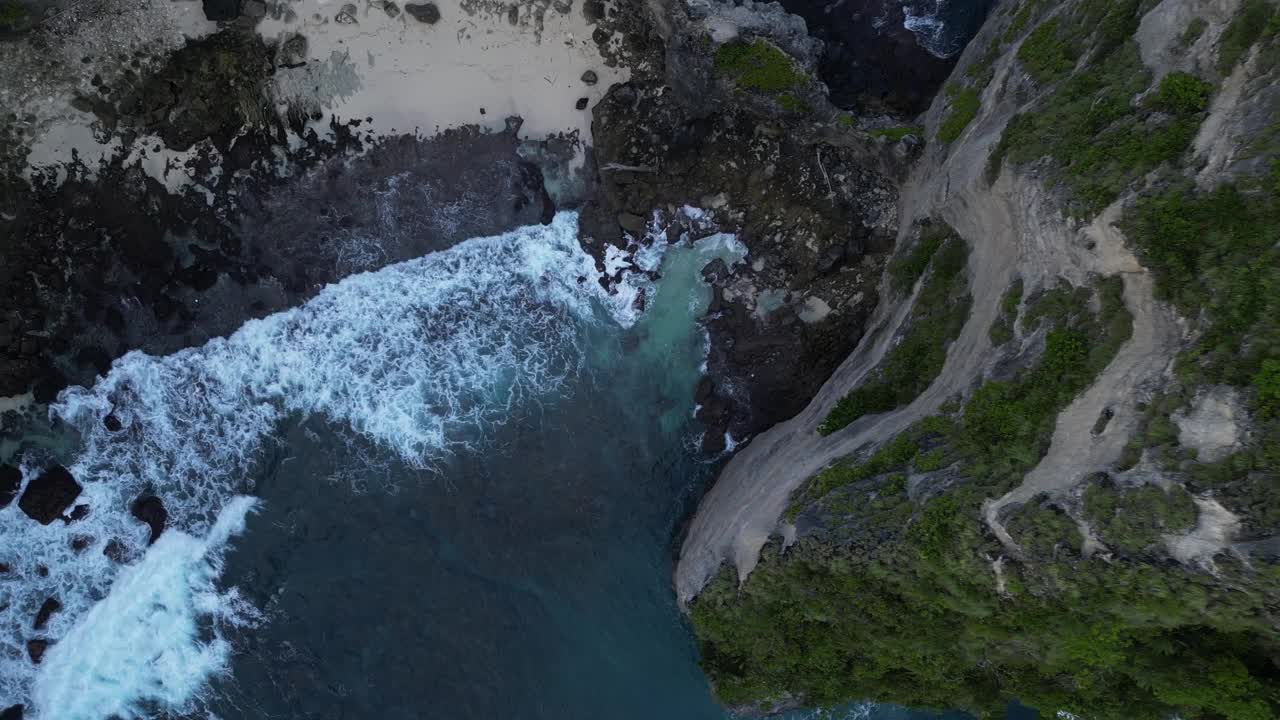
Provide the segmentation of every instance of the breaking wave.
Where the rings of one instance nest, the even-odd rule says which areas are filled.
[[[81,446],[69,469],[83,487],[77,521],[39,525],[22,514],[15,502],[0,511],[0,562],[10,568],[0,579],[0,707],[28,702],[28,717],[70,719],[138,716],[148,707],[188,713],[207,677],[225,670],[229,648],[223,636],[228,627],[254,622],[257,614],[234,593],[216,590],[222,547],[241,529],[252,504],[252,469],[283,419],[298,416],[321,416],[394,451],[410,466],[429,470],[444,454],[479,443],[523,403],[552,396],[582,364],[584,324],[603,320],[628,325],[634,321],[635,285],[611,294],[602,289],[594,262],[578,245],[576,214],[562,212],[552,223],[465,242],[452,249],[336,282],[299,308],[247,323],[231,336],[161,358],[135,352],[122,357],[94,387],[67,389],[49,413],[78,432]],[[149,530],[127,512],[131,502],[143,494],[158,494],[168,511],[169,530],[148,548]],[[34,631],[31,620],[48,597],[62,604],[43,631]],[[41,664],[32,664],[26,647],[33,638],[51,643]],[[39,459],[27,459],[22,469],[24,486],[41,471]]]

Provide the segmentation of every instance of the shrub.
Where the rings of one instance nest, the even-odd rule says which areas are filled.
[[[1023,66],[1038,83],[1046,83],[1070,72],[1075,66],[1076,54],[1069,39],[1062,36],[1059,31],[1060,22],[1059,18],[1051,18],[1040,25],[1031,33],[1019,48],[1017,56]]]
[[[791,58],[783,51],[765,40],[757,38],[749,42],[733,41],[720,46],[714,57],[714,67],[721,75],[730,79],[740,87],[763,92],[780,92],[799,87],[807,81],[807,75],[797,67]]]
[[[1280,359],[1270,358],[1261,363],[1260,371],[1252,378],[1252,383],[1257,395],[1258,415],[1263,418],[1280,416]]]
[[[1180,72],[1171,72],[1161,82],[1156,100],[1157,106],[1169,113],[1187,115],[1203,111],[1207,106],[1213,86],[1191,74]]]
[[[909,135],[914,135],[918,137],[923,137],[923,128],[916,126],[900,126],[902,127],[883,128],[870,130],[869,134],[874,137],[882,137],[887,139],[892,142],[896,142]]]
[[[1219,40],[1218,70],[1224,75],[1229,74],[1251,48],[1262,36],[1275,10],[1269,0],[1244,0],[1232,21],[1224,31]]]
[[[941,371],[949,345],[959,334],[967,317],[970,303],[964,271],[969,249],[962,239],[953,236],[932,254],[933,272],[927,279],[912,309],[908,328],[899,343],[887,353],[881,363],[863,384],[843,396],[818,427],[818,433],[825,435],[838,431],[864,415],[889,411],[909,403],[929,386]],[[928,248],[923,238],[914,251]]]
[[[966,127],[977,115],[981,105],[979,94],[976,89],[952,84],[948,86],[946,91],[951,103],[950,109],[940,125],[937,134],[937,139],[944,143],[950,143],[958,139]]]

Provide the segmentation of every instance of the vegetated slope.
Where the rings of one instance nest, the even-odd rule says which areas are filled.
[[[1280,593],[1280,228],[1280,71],[1280,13],[1271,2],[1022,1],[989,19],[929,116],[934,139],[904,200],[903,218],[940,215],[972,245],[973,310],[935,381],[905,408],[860,418],[823,439],[815,430],[832,405],[875,374],[837,375],[792,426],[762,436],[735,458],[700,509],[682,554],[676,581],[702,643],[705,665],[724,701],[764,707],[787,701],[824,703],[863,698],[997,714],[1009,698],[1090,718],[1271,718],[1280,714],[1280,633],[1274,613]],[[776,463],[797,443],[818,456],[791,473]],[[1012,248],[1017,272],[1002,277],[983,270]],[[768,510],[726,509],[724,501],[767,498]],[[899,307],[880,312],[891,336],[907,313]],[[769,545],[755,557],[775,528],[784,530],[790,546]],[[874,337],[846,365],[865,366]]]

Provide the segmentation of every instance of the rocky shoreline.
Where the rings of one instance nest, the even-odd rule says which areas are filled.
[[[800,411],[859,342],[878,302],[878,281],[898,234],[899,188],[922,145],[914,133],[877,131],[909,124],[952,62],[926,53],[905,30],[888,33],[862,58],[876,67],[863,83],[830,74],[865,35],[864,25],[806,26],[775,3],[679,2],[553,4],[546,2],[341,6],[335,16],[300,18],[288,3],[206,1],[153,7],[146,1],[103,0],[88,6],[45,9],[41,21],[13,23],[0,39],[0,58],[33,75],[0,82],[4,98],[32,104],[44,85],[63,95],[0,119],[0,292],[0,408],[5,441],[15,440],[24,414],[37,413],[68,385],[89,385],[132,349],[163,356],[229,334],[247,321],[299,305],[336,280],[524,225],[548,222],[559,209],[579,209],[581,242],[599,265],[645,238],[651,218],[700,207],[708,224],[735,235],[749,250],[748,262],[732,268],[714,262],[702,272],[715,293],[704,323],[711,341],[705,377],[694,391],[707,455],[717,457]],[[458,8],[475,22],[500,20],[546,44],[550,27],[570,16],[586,25],[599,63],[574,69],[555,116],[530,118],[487,111],[434,132],[391,133],[376,113],[345,102],[362,88],[336,54],[323,59],[302,31],[260,32],[264,23],[300,28],[342,45],[342,26],[393,22],[408,33],[455,21]],[[19,498],[11,464],[19,444],[8,442],[0,464],[0,497],[40,523],[74,522],[79,485],[60,465],[43,473]],[[120,2],[119,18],[142,17],[129,40],[88,51],[101,38],[87,27],[112,13]],[[144,494],[129,509],[155,541],[167,525],[163,499]],[[39,609],[35,632],[61,607],[53,596]],[[26,648],[34,664],[48,647],[37,631]],[[762,62],[776,77],[755,76]]]

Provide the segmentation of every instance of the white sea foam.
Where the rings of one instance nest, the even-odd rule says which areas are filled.
[[[231,649],[221,630],[229,625],[243,626],[256,620],[258,614],[233,591],[219,592],[214,585],[221,571],[221,553],[229,538],[243,531],[245,517],[256,501],[239,495],[226,505],[207,536],[201,539],[179,531],[165,532],[139,563],[122,571],[105,598],[93,606],[46,655],[32,694],[40,718],[67,720],[93,720],[114,716],[128,720],[144,716],[141,709],[147,703],[180,712],[190,712],[211,676],[226,671]],[[212,628],[208,637],[202,637],[198,621],[208,622]]]
[[[904,27],[915,35],[920,46],[934,56],[945,59],[950,57],[964,47],[964,39],[953,37],[943,19],[951,0],[934,0],[932,11],[928,11],[921,15],[914,15],[910,6],[903,6],[904,20]]]
[[[284,417],[312,414],[346,426],[399,454],[405,463],[425,469],[456,447],[477,442],[526,400],[553,394],[580,365],[582,324],[605,312],[624,325],[635,319],[625,295],[642,291],[624,281],[617,296],[602,291],[593,262],[578,246],[576,215],[564,212],[549,225],[521,229],[502,236],[471,240],[447,251],[344,280],[325,289],[305,306],[247,323],[230,337],[161,358],[131,352],[91,389],[73,388],[62,394],[50,413],[81,433],[82,450],[69,469],[85,489],[77,503],[88,505],[89,517],[73,524],[37,525],[12,504],[0,512],[0,561],[13,569],[0,586],[0,706],[29,701],[40,718],[130,716],[130,706],[145,699],[176,710],[191,702],[202,681],[225,663],[226,644],[193,635],[193,618],[245,619],[234,595],[215,593],[217,550],[248,509],[236,497],[248,492],[253,463]],[[169,512],[170,530],[144,555],[149,530],[127,514],[130,501],[148,491],[160,496]],[[64,605],[46,629],[36,634],[31,627],[36,610],[50,596]],[[122,572],[102,552],[112,540],[139,563]],[[41,666],[27,660],[26,642],[35,636],[53,642]],[[112,413],[124,427],[112,433],[103,424]],[[40,468],[23,467],[26,483]],[[76,551],[72,538],[86,538]]]

